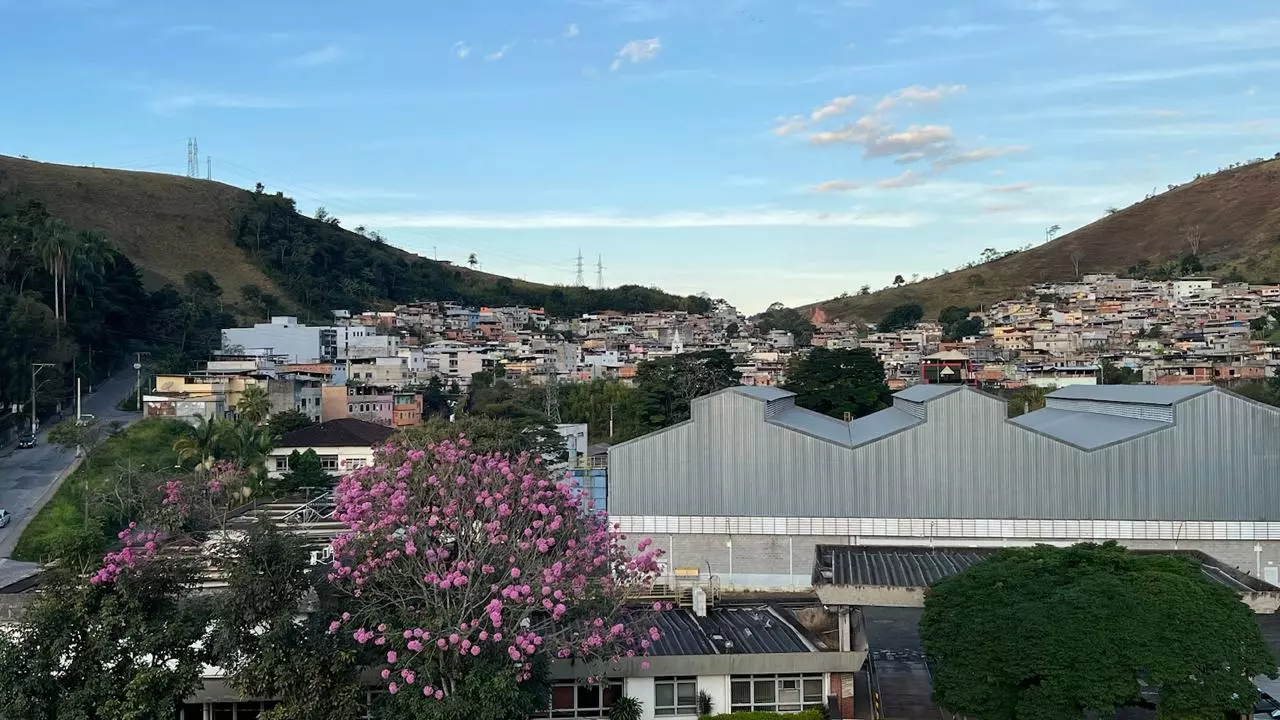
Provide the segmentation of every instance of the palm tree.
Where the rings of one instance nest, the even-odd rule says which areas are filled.
[[[184,461],[194,458],[198,459],[197,466],[206,468],[211,467],[219,450],[224,443],[227,429],[224,421],[199,417],[195,423],[179,438],[174,441],[173,448],[178,454],[180,460]]]
[[[65,301],[60,305],[60,298],[65,299],[65,277],[68,257],[75,246],[75,237],[69,226],[64,221],[55,218],[47,220],[36,231],[36,251],[53,277],[54,282],[53,295],[55,319],[65,320]]]
[[[266,428],[261,428],[249,422],[238,422],[229,427],[225,435],[225,449],[229,457],[239,466],[249,471],[260,479],[266,475],[266,461],[273,446],[270,431]]]
[[[79,232],[69,264],[69,271],[75,280],[77,285],[85,288],[91,306],[95,294],[93,290],[103,279],[103,273],[107,267],[113,264],[116,252],[110,243],[105,232],[98,230],[86,230]],[[63,301],[64,313],[66,308],[65,285],[64,278],[64,294]]]
[[[242,393],[236,408],[237,415],[255,425],[262,423],[270,415],[271,407],[269,395],[261,385],[249,385]]]

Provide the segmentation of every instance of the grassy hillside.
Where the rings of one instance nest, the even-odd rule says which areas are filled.
[[[1114,213],[1045,244],[993,261],[895,288],[818,303],[830,316],[874,322],[895,305],[919,302],[930,319],[948,305],[980,306],[1020,295],[1029,284],[1070,280],[1076,276],[1075,257],[1081,273],[1102,272],[1124,273],[1136,267],[1140,273],[1155,276],[1168,273],[1173,267],[1163,267],[1195,251],[1206,272],[1219,277],[1232,276],[1255,282],[1280,281],[1280,158],[1218,172],[1179,186]]]
[[[323,319],[332,308],[366,309],[425,299],[454,299],[479,304],[522,304],[545,307],[554,314],[570,315],[592,310],[705,309],[706,300],[672,296],[650,288],[628,286],[602,291],[528,283],[429,260],[322,221],[297,214],[293,201],[279,194],[256,193],[215,182],[163,174],[58,165],[0,156],[0,211],[36,201],[77,228],[105,229],[112,243],[138,267],[146,284],[153,289],[168,283],[180,288],[189,272],[209,271],[227,299],[254,317],[277,309]]]

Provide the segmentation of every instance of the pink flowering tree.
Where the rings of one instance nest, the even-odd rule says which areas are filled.
[[[548,660],[575,660],[589,674],[600,674],[622,658],[643,656],[659,635],[648,614],[663,608],[636,608],[631,599],[647,589],[657,570],[658,551],[646,539],[633,554],[571,482],[553,477],[534,457],[473,453],[466,438],[429,445],[423,450],[389,446],[380,450],[374,464],[345,476],[336,489],[336,515],[349,529],[335,540],[329,580],[351,596],[351,610],[332,620],[329,631],[347,634],[376,658],[375,670],[391,695],[417,697],[415,702],[448,706],[456,695],[479,716],[466,686],[495,680],[517,685],[531,681]]]

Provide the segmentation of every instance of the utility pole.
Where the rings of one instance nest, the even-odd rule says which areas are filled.
[[[610,402],[609,415],[609,437],[611,442],[614,435],[614,404]]]
[[[51,363],[32,363],[31,388],[31,433],[34,435],[37,431],[37,413],[36,409],[37,391],[36,381],[39,371],[47,367],[54,367],[55,365]]]
[[[583,256],[581,250],[579,249],[576,259],[576,264],[575,287],[584,287],[585,285],[583,266]]]
[[[206,156],[206,180],[212,180],[211,167],[211,156]]]
[[[137,408],[138,412],[142,412],[142,382],[141,371],[142,367],[141,358],[141,351],[136,354],[136,360],[133,366],[136,373],[136,384],[135,389],[137,401]]]

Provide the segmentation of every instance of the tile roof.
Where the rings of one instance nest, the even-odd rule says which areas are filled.
[[[1141,419],[1101,413],[1075,411],[1052,408],[1044,408],[1008,420],[1013,424],[1038,432],[1087,450],[1091,450],[1114,443],[1130,439],[1153,431],[1171,427],[1169,423],[1156,420]]]
[[[341,418],[305,427],[285,434],[277,444],[277,448],[349,447],[372,446],[386,441],[394,432],[393,428],[353,418]]]
[[[816,647],[794,623],[787,610],[766,605],[747,607],[722,607],[709,609],[706,617],[698,617],[692,611],[681,609],[657,613],[653,616],[662,636],[651,649],[650,655],[661,656],[793,653],[816,651]]]

